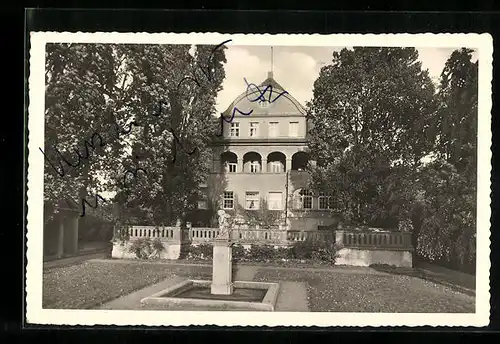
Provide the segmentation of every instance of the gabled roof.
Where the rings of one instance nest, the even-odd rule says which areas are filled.
[[[281,107],[284,105],[290,110],[294,109],[295,112],[305,115],[306,110],[304,106],[297,101],[285,88],[274,79],[272,72],[269,72],[267,78],[261,83],[258,86],[261,92],[265,91],[268,86],[270,90],[266,92],[266,97],[268,92],[272,92],[273,98],[278,97],[277,103],[287,100],[286,104],[282,104],[278,106]],[[244,111],[248,111],[247,108],[251,105],[246,98],[254,94],[257,99],[259,95],[259,90],[252,88],[248,88],[236,98],[223,113],[223,117],[231,117],[234,108],[238,106],[239,110]],[[267,110],[255,109],[255,114],[260,112],[264,113],[268,113]],[[244,105],[241,107],[238,105]],[[254,108],[254,105],[250,106]]]
[[[277,89],[281,91],[285,91],[285,90],[273,77],[272,71],[268,73],[268,78],[262,82],[259,86],[266,87],[270,85],[273,89]]]

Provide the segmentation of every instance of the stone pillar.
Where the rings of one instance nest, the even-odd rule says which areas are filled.
[[[230,295],[233,293],[232,272],[232,248],[229,240],[225,239],[215,239],[213,245],[213,269],[211,289],[211,294],[220,295]]]
[[[64,239],[64,253],[72,255],[76,254],[78,251],[78,227],[79,217],[74,215],[68,214],[68,217],[64,221],[65,225],[64,232],[65,230]]]
[[[292,168],[292,159],[286,159],[286,164],[285,171],[290,171]]]
[[[180,220],[177,220],[177,224],[179,224],[172,228],[173,236],[172,238],[169,238],[167,245],[165,248],[166,255],[165,258],[171,260],[175,260],[179,259],[181,251],[182,237],[181,229]]]
[[[78,241],[79,233],[79,217],[77,216],[73,218],[72,219],[72,226],[71,226],[73,234],[72,241],[72,248],[75,254],[76,253],[77,253],[79,249],[79,244],[78,246],[79,240]]]
[[[57,237],[57,241],[56,254],[57,258],[61,258],[63,256],[64,252],[64,218],[59,213],[59,223]]]
[[[338,228],[335,232],[335,242],[340,245],[342,245],[344,243],[343,236],[345,232],[342,230],[338,230]]]
[[[245,171],[242,169],[244,168],[243,161],[243,159],[239,158],[238,158],[237,161],[237,168],[236,172],[240,173]]]
[[[267,159],[262,159],[261,166],[262,164],[261,168],[261,172],[263,173],[266,173],[267,171]]]

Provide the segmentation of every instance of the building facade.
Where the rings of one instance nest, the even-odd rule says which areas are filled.
[[[310,122],[306,119],[306,109],[274,79],[271,71],[266,80],[259,85],[249,85],[247,89],[235,99],[223,114],[221,136],[215,140],[212,146],[213,162],[210,176],[206,185],[208,198],[200,201],[198,207],[202,209],[212,206],[236,213],[238,209],[248,212],[268,210],[279,214],[276,225],[286,225],[288,230],[315,230],[327,228],[337,223],[337,217],[331,208],[332,196],[327,190],[317,194],[308,189],[309,176],[306,170],[308,164],[315,164],[310,160],[307,139]]]

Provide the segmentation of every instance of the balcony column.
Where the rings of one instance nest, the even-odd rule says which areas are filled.
[[[266,173],[267,171],[267,159],[262,159],[261,164],[261,171],[262,173]]]
[[[292,168],[292,159],[288,159],[288,157],[286,160],[286,164],[285,171],[290,171]]]
[[[238,158],[237,161],[237,168],[238,169],[235,171],[239,173],[244,172],[243,167],[244,167],[243,163],[243,159],[242,158]]]

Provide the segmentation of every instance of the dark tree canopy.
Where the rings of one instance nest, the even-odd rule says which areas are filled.
[[[309,105],[309,115],[313,126],[310,131],[312,156],[318,161],[318,166],[311,169],[314,186],[319,189],[327,188],[333,192],[337,211],[350,223],[394,228],[398,225],[413,231],[413,243],[419,256],[434,261],[442,261],[462,267],[475,261],[475,233],[477,137],[477,62],[472,62],[473,51],[465,48],[454,51],[445,64],[437,90],[418,60],[418,52],[413,48],[356,48],[333,53],[332,63],[322,69],[314,85],[314,97]]]
[[[140,221],[165,222],[175,221],[173,214],[181,214],[193,207],[199,184],[204,178],[208,168],[209,156],[207,144],[217,130],[215,116],[215,99],[225,76],[223,66],[225,62],[224,45],[215,50],[213,46],[197,46],[193,53],[191,45],[124,45],[102,44],[48,44],[46,56],[46,140],[44,151],[47,157],[45,168],[45,197],[48,205],[62,198],[80,199],[93,198],[95,194],[107,191],[116,193],[116,198],[109,201],[118,205],[117,209],[127,209],[121,215]],[[65,170],[64,176],[56,173],[59,159]],[[74,166],[70,168],[60,157],[55,148]],[[79,162],[75,149],[86,154]],[[52,170],[50,162],[57,168]]]
[[[427,71],[422,70],[415,48],[386,48],[362,47],[333,53],[332,63],[322,69],[314,85],[314,97],[309,106],[309,115],[313,126],[310,131],[312,152],[320,166],[312,171],[316,185],[325,185],[337,193],[337,208],[350,221],[371,225],[394,226],[402,210],[398,200],[408,198],[397,189],[405,184],[403,180],[410,172],[421,164],[421,158],[432,150],[432,142],[428,140],[430,121],[436,109],[435,90]]]

